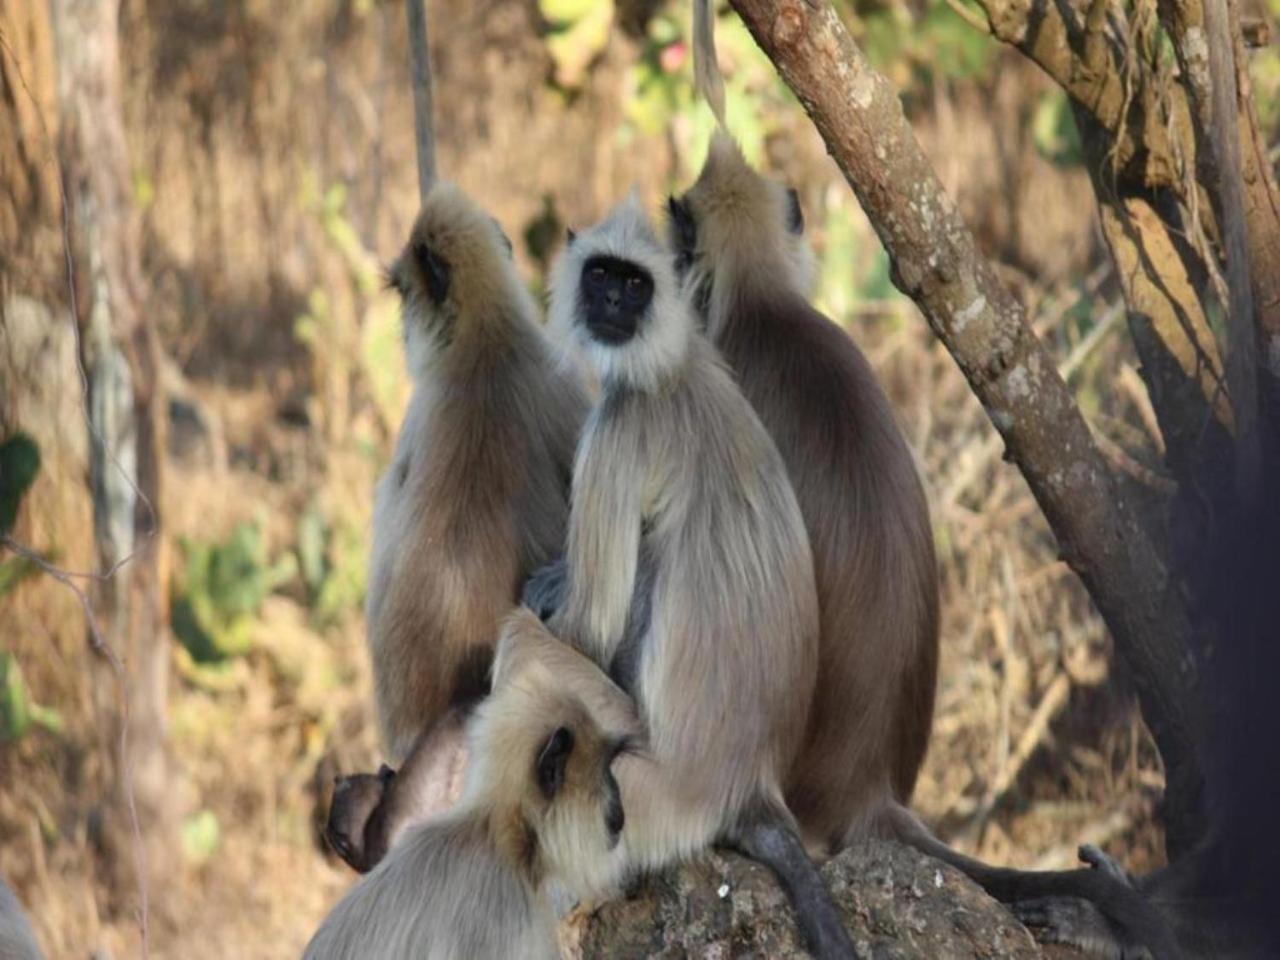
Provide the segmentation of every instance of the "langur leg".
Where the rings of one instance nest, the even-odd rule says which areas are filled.
[[[434,727],[420,736],[398,773],[385,766],[377,775],[360,774],[338,778],[325,834],[327,840],[342,859],[359,872],[366,873],[374,867],[407,829],[451,807],[460,793],[465,762],[465,723],[469,709],[455,706]]]
[[[771,804],[763,802],[744,814],[727,838],[732,845],[751,858],[771,868],[778,877],[791,900],[801,930],[813,955],[820,960],[848,960],[857,956],[841,916],[822,877],[801,843],[791,817]]]

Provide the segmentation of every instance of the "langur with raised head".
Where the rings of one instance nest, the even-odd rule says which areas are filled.
[[[367,612],[367,625],[379,722],[392,763],[402,763],[415,745],[413,765],[430,765],[443,741],[460,738],[464,710],[484,694],[499,620],[512,607],[529,572],[561,553],[568,510],[568,485],[574,448],[587,402],[576,375],[556,363],[533,303],[511,260],[509,245],[497,224],[454,186],[439,183],[427,197],[403,252],[390,268],[389,283],[401,294],[406,351],[414,388],[392,463],[376,489]],[[340,853],[358,869],[369,869],[386,850],[381,816],[370,820],[371,836],[359,836],[347,825],[353,815],[347,806],[385,786],[391,800],[402,791],[388,769],[339,782],[329,833]]]
[[[888,801],[909,802],[930,735],[938,657],[938,578],[927,500],[910,450],[869,362],[846,333],[808,304],[809,257],[797,195],[753,171],[724,130],[716,131],[701,175],[687,194],[669,201],[669,231],[686,294],[783,456],[813,547],[820,613],[819,676],[808,733],[788,783],[788,802],[809,837],[830,852],[873,825]]]
[[[641,733],[632,701],[587,658],[551,637],[538,619],[526,610],[514,613],[504,624],[494,671],[493,693],[476,707],[468,723],[468,762],[463,796],[454,810],[411,826],[376,868],[347,893],[317,931],[306,951],[306,960],[455,960],[463,957],[550,960],[558,956],[555,913],[546,892],[553,882],[579,897],[608,893],[617,874],[618,840],[625,822],[618,784],[611,769],[619,754],[635,744]]]
[[[695,0],[695,70],[699,87],[720,122],[699,178],[683,196],[669,200],[669,234],[684,292],[782,452],[813,544],[821,621],[819,680],[806,740],[788,780],[787,799],[807,837],[832,852],[869,831],[887,833],[959,868],[999,899],[1012,903],[1032,901],[1028,917],[1039,918],[1047,895],[1080,898],[1105,905],[1112,922],[1131,931],[1130,941],[1154,944],[1163,956],[1177,956],[1168,928],[1138,893],[1109,870],[1026,872],[988,866],[953,851],[935,837],[907,807],[927,746],[934,704],[938,651],[938,584],[928,507],[912,457],[873,371],[850,337],[808,303],[813,261],[803,235],[803,218],[796,193],[765,178],[749,166],[723,126],[723,98],[714,51],[709,0]]]

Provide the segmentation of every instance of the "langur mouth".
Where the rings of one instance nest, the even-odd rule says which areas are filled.
[[[636,330],[635,324],[622,321],[602,320],[598,319],[589,324],[589,332],[593,339],[608,345],[615,345],[627,342],[634,337]]]

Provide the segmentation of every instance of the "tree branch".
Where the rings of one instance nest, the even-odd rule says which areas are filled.
[[[1192,629],[1182,597],[1172,585],[1162,559],[1123,497],[1055,365],[1029,328],[1022,309],[977,250],[976,243],[925,157],[887,80],[872,69],[829,4],[818,0],[731,0],[735,9],[807,110],[875,228],[891,259],[895,285],[914,300],[956,361],[1006,443],[1057,537],[1066,560],[1084,581],[1134,674],[1143,712],[1157,742],[1169,775],[1168,829],[1171,846],[1178,849],[1197,835],[1202,775],[1194,745],[1196,682],[1190,652]]]

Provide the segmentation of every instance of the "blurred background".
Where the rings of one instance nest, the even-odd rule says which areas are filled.
[[[353,875],[318,838],[333,775],[378,764],[362,618],[373,482],[387,463],[409,389],[400,343],[397,299],[381,283],[416,214],[417,193],[403,4],[392,0],[123,0],[119,36],[130,198],[140,217],[141,304],[159,335],[168,429],[163,504],[169,638],[164,791],[176,838],[151,865],[150,948],[155,957],[294,957]],[[1064,562],[1030,494],[952,361],[889,279],[886,257],[809,121],[738,21],[724,12],[717,31],[732,128],[750,160],[798,188],[820,267],[818,304],[847,328],[878,369],[929,486],[943,584],[943,657],[934,735],[915,805],[949,840],[990,860],[1026,866],[1068,866],[1080,841],[1099,843],[1136,871],[1159,865],[1160,833],[1152,818],[1163,775],[1099,618]],[[687,3],[661,0],[431,0],[429,4],[439,168],[502,221],[528,284],[538,292],[567,227],[589,224],[635,184],[653,211],[700,168],[712,118],[693,98]],[[1124,317],[1065,95],[1017,52],[1001,48],[945,0],[840,0],[838,9],[875,64],[888,74],[943,182],[1053,352],[1092,424],[1134,471],[1159,474],[1160,438],[1128,337],[1112,335]],[[99,717],[115,686],[88,643],[81,604],[69,589],[16,557],[0,558],[0,870],[25,902],[50,957],[138,954],[137,900],[98,835],[107,751]],[[3,76],[0,132],[0,425],[29,434],[41,463],[12,534],[52,562],[75,571],[94,568],[88,442],[63,244],[56,156],[58,86],[53,29],[44,3],[9,0],[0,6]],[[1280,135],[1280,53],[1274,45],[1252,57],[1255,95],[1274,162]]]

